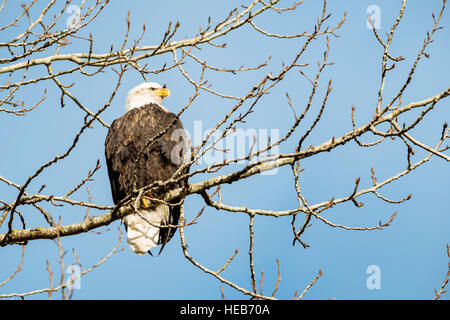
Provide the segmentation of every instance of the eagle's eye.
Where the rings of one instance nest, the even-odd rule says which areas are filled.
[[[166,84],[163,84],[162,88],[166,88]]]

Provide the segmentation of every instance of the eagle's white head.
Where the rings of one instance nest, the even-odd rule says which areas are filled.
[[[129,111],[135,108],[138,108],[151,103],[155,103],[160,105],[162,107],[163,98],[170,96],[170,90],[166,88],[167,87],[154,82],[145,82],[130,90],[127,95],[125,109]]]

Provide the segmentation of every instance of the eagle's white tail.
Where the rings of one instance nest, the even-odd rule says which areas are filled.
[[[162,204],[160,204],[154,207],[143,210],[139,210],[137,214],[130,214],[123,218],[123,222],[127,228],[127,240],[128,244],[135,253],[142,255],[148,252],[153,247],[158,245],[159,237],[159,228],[153,226],[152,224],[156,225],[160,225],[169,220],[169,206]]]

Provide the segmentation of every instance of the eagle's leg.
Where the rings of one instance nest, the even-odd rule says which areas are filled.
[[[149,201],[144,197],[141,198],[142,205],[143,203],[144,208],[148,208],[150,205]]]
[[[146,196],[152,198],[156,197],[150,192],[149,192],[141,198],[141,201],[145,209],[146,208],[147,208],[151,206],[151,201],[149,201],[146,197]]]

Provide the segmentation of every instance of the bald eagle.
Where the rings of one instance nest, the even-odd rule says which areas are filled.
[[[186,140],[182,123],[177,116],[161,105],[164,98],[170,95],[170,90],[165,87],[153,82],[145,82],[131,89],[127,95],[125,108],[127,112],[112,123],[105,141],[105,153],[113,200],[115,204],[119,202],[133,191],[133,187],[139,189],[156,181],[166,181],[173,175],[182,164],[185,150],[183,146]],[[160,254],[164,247],[174,234],[177,229],[168,227],[162,228],[156,226],[177,225],[180,215],[180,206],[148,201],[143,196],[139,210],[123,218],[123,222],[126,228],[128,244],[134,252],[141,255],[147,252],[151,254],[150,248],[161,244]],[[153,138],[164,130],[168,130],[157,139]],[[181,187],[184,181],[170,187],[173,188]],[[147,196],[159,196],[147,194]]]

